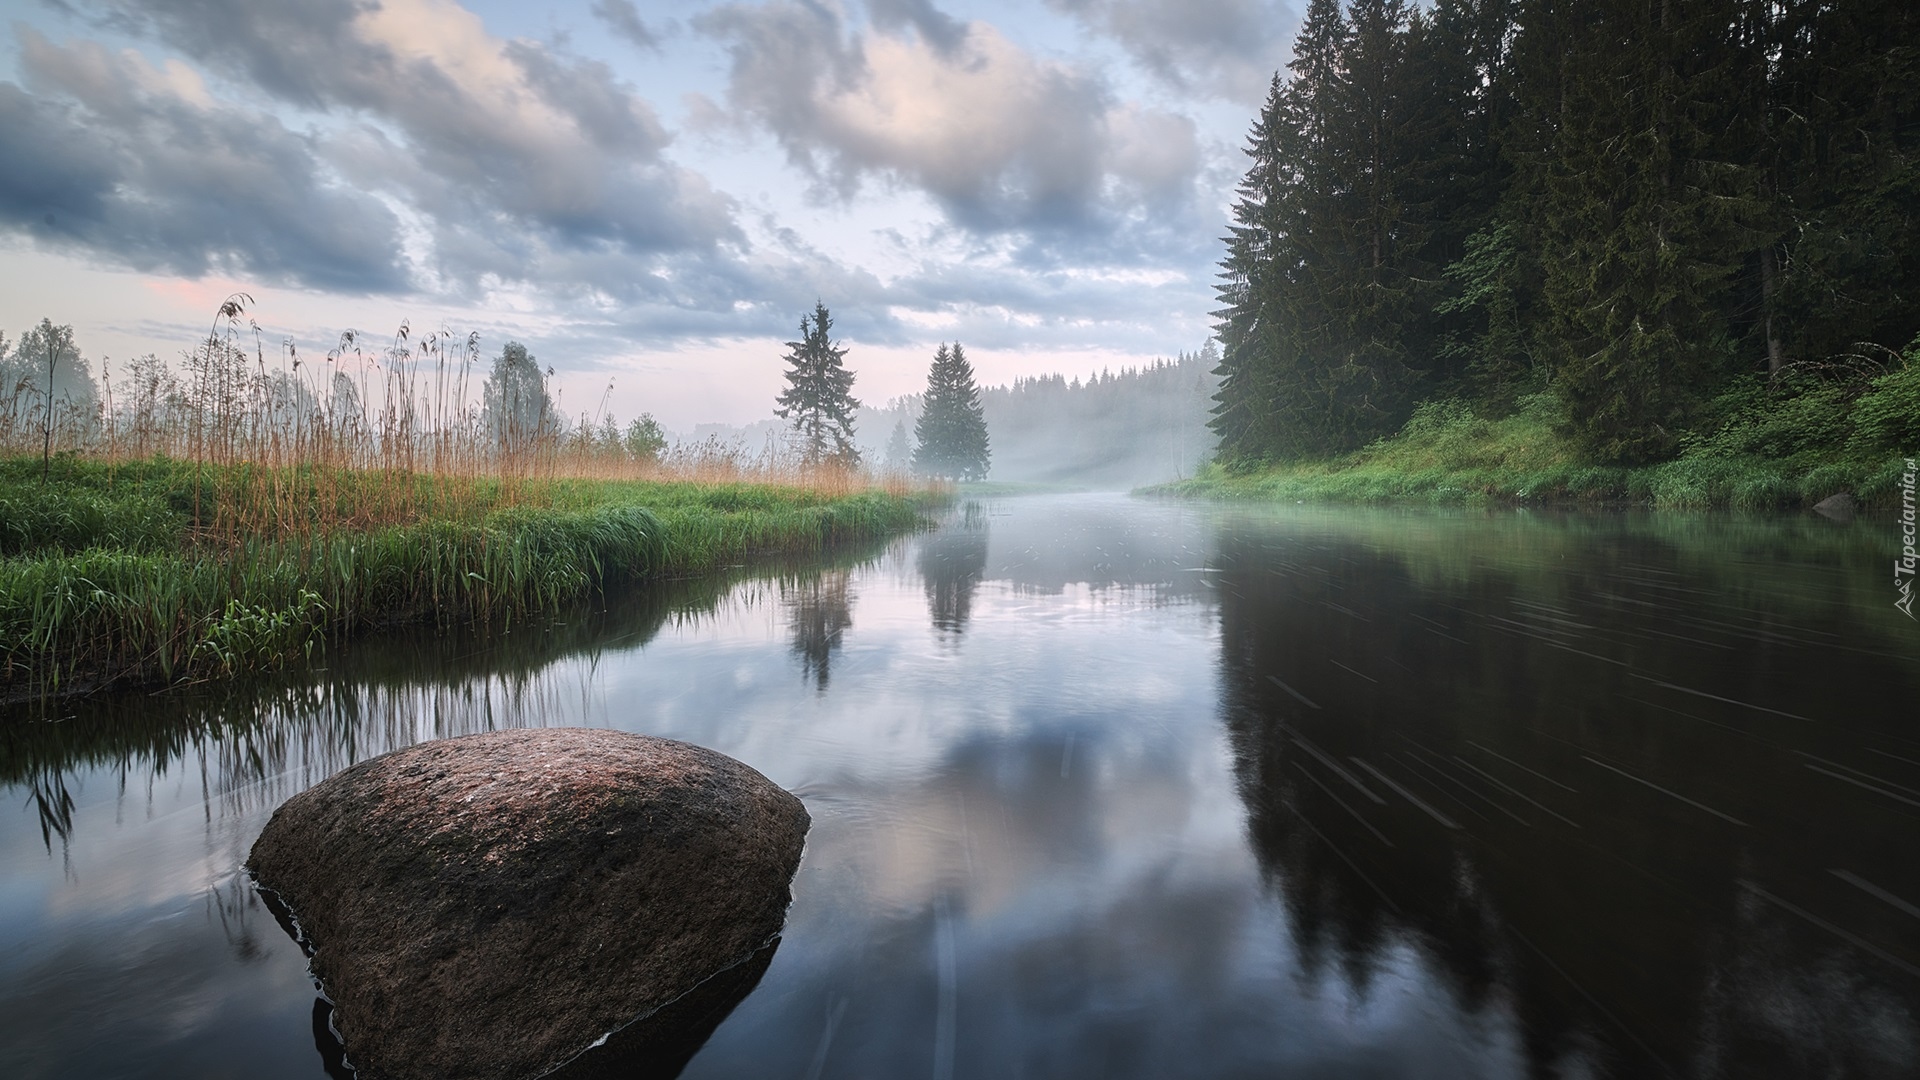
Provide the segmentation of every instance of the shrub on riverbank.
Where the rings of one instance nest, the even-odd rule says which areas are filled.
[[[1844,491],[1870,506],[1896,504],[1905,456],[1920,452],[1920,348],[1909,350],[1904,365],[1849,386],[1825,374],[1742,380],[1715,399],[1699,429],[1679,436],[1684,449],[1674,460],[1638,467],[1595,464],[1581,452],[1556,396],[1545,392],[1526,397],[1505,415],[1484,416],[1466,401],[1448,400],[1421,404],[1400,432],[1348,455],[1235,469],[1212,465],[1194,478],[1150,489],[1161,494],[1294,501],[1465,503],[1493,502],[1651,505],[1659,508],[1759,510],[1805,506]]]
[[[130,680],[172,680],[263,669],[309,654],[324,642],[364,628],[403,621],[510,621],[634,579],[701,573],[759,553],[812,553],[830,544],[882,536],[913,526],[919,510],[905,495],[841,485],[810,487],[725,483],[670,483],[559,478],[508,480],[297,467],[209,466],[161,459],[114,464],[72,459],[59,461],[43,483],[38,460],[0,460],[0,688],[52,691]]]

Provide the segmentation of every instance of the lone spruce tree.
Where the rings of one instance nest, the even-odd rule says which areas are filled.
[[[850,394],[855,377],[842,363],[847,350],[830,342],[831,316],[823,303],[818,303],[812,317],[801,317],[801,340],[787,342],[787,389],[778,396],[775,415],[792,424],[803,461],[811,467],[829,463],[848,468],[858,467],[861,458],[854,442],[854,414],[861,404]]]
[[[991,462],[988,433],[973,372],[958,341],[951,345],[940,344],[930,369],[923,410],[915,425],[916,447],[913,458],[915,471],[923,475],[965,480],[985,479]]]

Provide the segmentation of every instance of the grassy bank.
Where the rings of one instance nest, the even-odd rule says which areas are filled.
[[[1779,509],[1806,506],[1845,491],[1867,506],[1897,506],[1905,456],[1920,453],[1920,360],[1910,360],[1907,366],[1875,381],[1864,394],[1814,379],[1745,382],[1718,398],[1675,460],[1640,466],[1602,465],[1584,459],[1568,435],[1564,411],[1550,392],[1523,398],[1516,409],[1488,416],[1468,402],[1442,401],[1423,404],[1399,433],[1350,454],[1322,460],[1271,463],[1236,469],[1212,465],[1191,479],[1148,489],[1158,494],[1285,501],[1635,505],[1680,509]]]
[[[757,554],[807,554],[841,542],[875,538],[914,526],[920,510],[908,496],[846,485],[822,487],[590,479],[445,476],[304,466],[200,465],[163,459],[112,464],[73,458],[55,461],[44,479],[40,460],[0,459],[0,693],[77,691],[115,683],[194,679],[265,669],[310,655],[327,642],[375,626],[414,621],[505,623],[629,581],[703,573]]]

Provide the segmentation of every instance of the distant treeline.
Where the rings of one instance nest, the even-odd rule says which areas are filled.
[[[1210,341],[1201,351],[1079,379],[1056,374],[1014,380],[1011,385],[981,388],[980,395],[991,447],[991,481],[1126,487],[1190,476],[1211,457],[1214,440],[1205,425],[1218,383],[1213,370],[1219,363],[1219,354]],[[887,409],[863,409],[862,436],[880,441],[870,459],[889,468],[907,468],[905,439],[887,440],[889,431],[911,432],[921,406],[921,394],[895,399]]]
[[[1442,0],[1427,8],[1402,0],[1310,0],[1287,75],[1277,76],[1247,145],[1252,164],[1239,191],[1223,267],[1219,406],[1212,420],[1223,460],[1242,462],[1319,456],[1351,449],[1398,430],[1421,401],[1457,397],[1494,416],[1529,394],[1550,393],[1564,416],[1564,431],[1593,461],[1631,463],[1670,458],[1715,424],[1719,395],[1858,395],[1899,366],[1920,325],[1920,9],[1909,0]]]
[[[0,332],[0,456],[68,454],[111,460],[145,459],[158,455],[202,462],[321,465],[431,472],[623,474],[738,480],[755,471],[764,479],[793,460],[702,443],[672,446],[651,414],[643,413],[623,426],[603,407],[569,417],[547,379],[552,375],[520,342],[506,341],[491,361],[483,355],[477,333],[461,337],[446,329],[416,335],[405,322],[384,347],[348,330],[334,351],[305,355],[288,339],[272,350],[248,314],[252,298],[237,293],[221,306],[213,332],[169,362],[152,353],[115,364],[99,360],[99,377],[79,347],[73,327],[44,318],[11,341]]]
[[[992,479],[1130,486],[1190,475],[1211,456],[1213,441],[1204,424],[1218,380],[1211,374],[1219,359],[1210,342],[1203,350],[1110,374],[1104,371],[1083,382],[1056,374],[1014,381],[1011,386],[986,388],[981,394],[994,454]]]

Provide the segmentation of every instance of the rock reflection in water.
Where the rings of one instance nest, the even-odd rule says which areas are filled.
[[[544,1076],[551,1080],[675,1080],[737,1006],[759,986],[779,947],[778,937],[742,962],[718,973],[675,1001],[609,1034],[605,1040]],[[314,1042],[325,1072],[332,1080],[351,1080],[356,1076],[332,1023],[333,1006],[323,997],[316,997],[313,1009]]]
[[[781,940],[777,938],[740,964],[718,973],[682,997],[610,1035],[605,1043],[584,1053],[548,1076],[555,1080],[672,1080],[680,1075],[725,1019],[759,986],[778,949]]]
[[[78,705],[5,727],[0,767],[18,812],[0,833],[9,868],[0,949],[0,1075],[321,1075],[305,962],[229,875],[279,799],[356,759],[437,734],[525,724],[598,724],[688,740],[745,760],[805,799],[815,818],[779,957],[685,1067],[686,1080],[756,1076],[1151,1077],[1908,1076],[1920,1073],[1920,861],[1912,858],[1920,753],[1908,703],[1920,699],[1914,632],[1886,595],[1884,523],[1766,518],[1192,507],[1095,495],[991,500],[891,546],[881,559],[789,565],[660,612],[625,604],[478,642],[411,634],[328,657],[329,672],[187,695]]]

